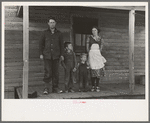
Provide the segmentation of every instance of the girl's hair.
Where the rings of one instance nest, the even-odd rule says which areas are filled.
[[[69,44],[71,44],[71,42],[65,42],[64,44],[64,48],[68,47]]]
[[[100,29],[96,26],[93,26],[92,29],[95,28],[97,29],[98,33],[100,33]]]

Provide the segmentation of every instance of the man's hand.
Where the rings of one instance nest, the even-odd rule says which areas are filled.
[[[40,59],[43,60],[43,55],[40,55]]]
[[[60,57],[62,61],[64,60],[64,56],[62,56]]]

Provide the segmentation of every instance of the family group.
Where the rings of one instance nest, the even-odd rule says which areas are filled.
[[[82,91],[86,91],[86,87],[88,79],[88,71],[90,70],[91,78],[91,82],[92,88],[91,86],[91,91],[95,91],[99,92],[100,91],[99,84],[100,78],[104,76],[105,72],[104,73],[104,68],[106,61],[106,60],[101,54],[101,53],[103,46],[103,40],[99,34],[100,30],[95,26],[92,27],[91,31],[91,35],[87,38],[86,45],[86,53],[81,53],[79,63],[78,61],[77,63],[75,51],[74,53],[73,48],[71,41],[64,42],[62,33],[56,28],[56,23],[57,23],[55,18],[52,17],[48,19],[48,26],[49,26],[47,30],[43,31],[39,43],[40,59],[45,61],[44,62],[44,69],[45,71],[43,80],[45,84],[45,87],[43,93],[45,94],[49,94],[49,84],[52,80],[52,92],[60,93],[64,92],[66,93],[71,92],[75,92],[73,88],[73,84],[71,84],[74,72],[78,71],[79,77],[79,87],[78,91],[80,92]],[[60,61],[65,70],[65,90],[63,91],[58,87],[59,79],[59,65]]]

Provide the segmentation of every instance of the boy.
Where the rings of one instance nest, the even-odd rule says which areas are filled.
[[[87,92],[86,87],[88,80],[88,72],[89,66],[87,62],[87,55],[84,53],[82,53],[80,57],[81,60],[80,63],[79,62],[77,68],[79,71],[79,92],[84,91],[85,92],[86,90]]]
[[[73,53],[73,48],[71,42],[65,42],[64,47],[65,47],[64,60],[64,65],[62,65],[66,67],[64,67],[65,69],[65,91],[66,93],[70,92],[74,92],[73,87],[73,72],[75,72],[76,64],[76,57],[74,51]]]

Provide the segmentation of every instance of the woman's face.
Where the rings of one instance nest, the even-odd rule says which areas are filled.
[[[92,28],[92,33],[93,35],[97,35],[98,34],[98,30],[96,28]]]

